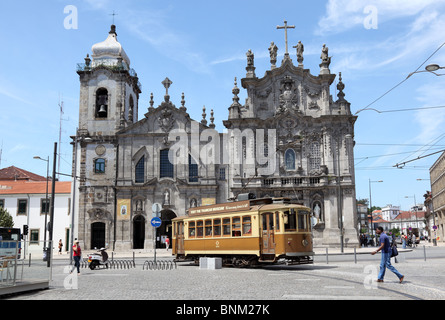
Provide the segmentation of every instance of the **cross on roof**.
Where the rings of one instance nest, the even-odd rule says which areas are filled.
[[[286,20],[284,20],[284,26],[277,26],[277,29],[284,29],[285,31],[285,55],[288,55],[288,44],[287,29],[293,29],[296,27],[293,25],[288,26]]]
[[[116,14],[113,9],[113,13],[108,15],[112,15],[113,17],[113,23],[112,23],[114,26],[115,22],[115,16],[119,14]]]
[[[166,95],[168,95],[168,90],[170,86],[172,83],[172,82],[167,76],[161,83],[163,84],[166,90]]]

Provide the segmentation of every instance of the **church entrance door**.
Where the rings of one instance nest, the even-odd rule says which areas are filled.
[[[145,218],[141,215],[139,215],[134,218],[133,223],[133,249],[143,249],[144,247],[145,233]]]
[[[161,217],[162,223],[160,227],[156,229],[156,248],[166,248],[165,243],[165,239],[168,237],[170,241],[170,244],[172,244],[172,222],[171,220],[176,217],[176,215],[172,210],[168,209],[165,209],[161,211]]]
[[[98,249],[105,247],[105,223],[101,222],[96,222],[91,224],[91,249],[97,248]]]

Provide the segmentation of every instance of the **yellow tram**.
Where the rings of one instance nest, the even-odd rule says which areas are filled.
[[[187,216],[173,218],[172,250],[177,260],[199,259],[199,257],[221,257],[224,264],[230,264],[236,266],[248,266],[263,263],[274,263],[283,258],[287,264],[304,264],[313,263],[313,248],[310,218],[310,208],[296,204],[292,204],[282,198],[278,199],[264,198],[190,208]]]

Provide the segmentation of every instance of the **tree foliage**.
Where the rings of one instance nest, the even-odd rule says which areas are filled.
[[[14,226],[13,218],[12,217],[7,210],[2,207],[0,207],[0,227],[4,227],[11,228]]]

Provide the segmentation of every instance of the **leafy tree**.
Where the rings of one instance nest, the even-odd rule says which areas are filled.
[[[13,218],[12,217],[7,210],[2,207],[0,207],[0,227],[5,227],[10,228],[14,226]]]

